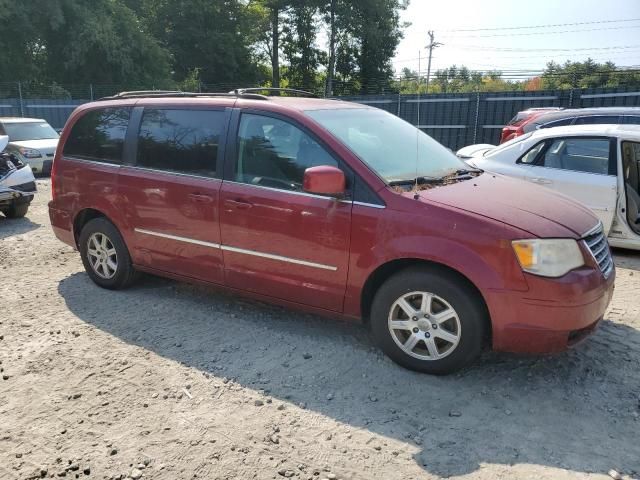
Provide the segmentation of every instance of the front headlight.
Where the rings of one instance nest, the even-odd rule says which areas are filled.
[[[18,150],[23,157],[26,158],[39,158],[42,156],[40,151],[39,151],[35,149],[21,147]]]
[[[560,277],[572,270],[585,265],[584,257],[576,240],[570,239],[531,239],[529,240],[518,240],[512,242],[513,249],[523,270],[536,275],[548,277]]]

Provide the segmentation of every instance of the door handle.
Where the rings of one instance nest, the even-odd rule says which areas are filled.
[[[553,181],[548,179],[539,177],[534,177],[536,178],[531,178],[531,181],[535,183],[544,185],[553,183]]]
[[[212,203],[214,198],[210,196],[205,194],[196,193],[192,193],[188,195],[188,198],[192,201],[200,203]]]
[[[250,202],[243,200],[239,200],[241,199],[233,200],[229,199],[224,201],[224,203],[226,207],[244,210],[251,208],[253,206]]]

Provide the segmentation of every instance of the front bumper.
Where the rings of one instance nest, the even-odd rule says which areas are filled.
[[[492,320],[492,331],[493,349],[498,351],[542,354],[562,351],[574,345],[591,333],[602,319],[613,295],[615,276],[615,269],[606,280],[599,270],[587,266],[569,273],[560,279],[547,279],[526,274],[529,291],[523,292],[496,290],[487,293],[486,296]]]

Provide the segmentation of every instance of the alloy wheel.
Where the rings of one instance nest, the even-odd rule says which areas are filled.
[[[118,266],[118,262],[116,250],[111,240],[104,233],[96,232],[91,235],[87,242],[87,256],[90,264],[94,272],[103,279],[109,279],[113,278],[117,271]]]
[[[441,297],[429,292],[414,291],[404,294],[393,303],[390,309],[388,319],[388,328],[395,343],[406,354],[421,360],[439,360],[451,354],[459,344],[461,336],[461,325],[458,315],[453,307]]]

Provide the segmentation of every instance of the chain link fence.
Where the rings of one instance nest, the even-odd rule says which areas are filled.
[[[444,145],[454,150],[473,143],[498,143],[501,129],[518,111],[533,107],[556,107],[573,108],[619,106],[631,106],[640,107],[640,85],[614,88],[530,91],[460,93],[456,94],[431,94],[425,95],[392,93],[372,95],[338,95],[339,89],[334,87],[334,97],[383,109],[392,113],[419,127]],[[0,83],[0,117],[12,116],[44,118],[56,129],[62,128],[70,114],[78,105],[123,91],[155,89],[154,86],[92,85],[43,85],[26,82]],[[203,93],[226,92],[232,91],[237,85],[200,83],[197,90]],[[322,87],[313,92],[322,96]]]

